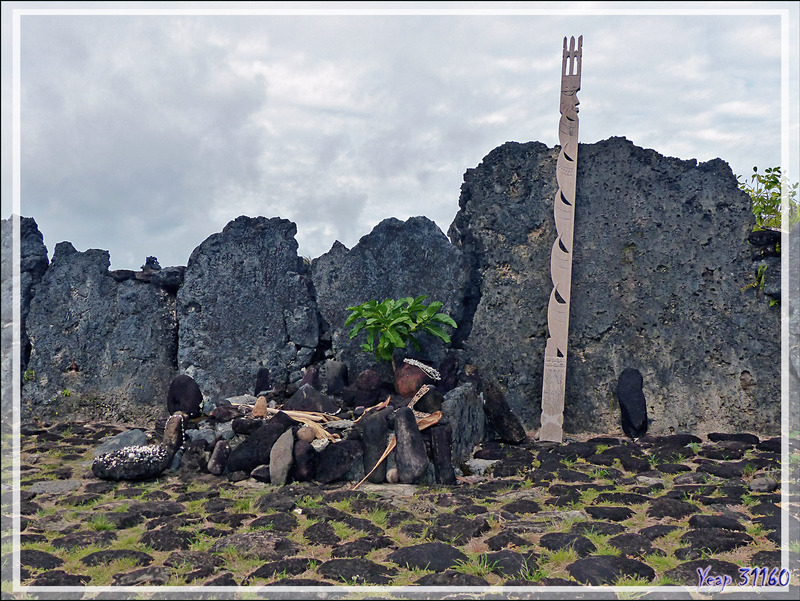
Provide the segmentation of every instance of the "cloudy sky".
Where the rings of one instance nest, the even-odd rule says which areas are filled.
[[[580,138],[586,144],[618,135],[668,156],[704,161],[722,157],[738,175],[781,163],[781,114],[788,115],[785,170],[797,181],[798,4],[794,2],[672,3],[321,3],[87,3],[3,2],[2,218],[15,211],[36,219],[51,256],[56,243],[69,239],[77,249],[100,248],[111,251],[112,268],[138,269],[151,254],[163,265],[185,265],[193,248],[239,215],[284,217],[297,223],[299,254],[313,258],[325,253],[336,239],[350,247],[386,217],[429,216],[446,233],[456,213],[463,174],[504,141],[556,143],[562,37],[584,35]],[[14,82],[12,8],[30,11],[19,18],[19,205],[15,208],[12,130]],[[135,13],[172,6],[186,10],[172,14]],[[776,9],[790,10],[782,43],[782,19]],[[106,14],[64,11],[67,6]],[[782,107],[782,80],[790,95]]]

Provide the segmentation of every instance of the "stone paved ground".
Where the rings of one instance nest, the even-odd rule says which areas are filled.
[[[23,424],[21,444],[20,568],[22,585],[61,586],[361,586],[360,592],[332,589],[341,598],[366,598],[373,589],[383,597],[422,598],[418,595],[362,587],[373,585],[445,587],[425,590],[427,598],[461,598],[471,589],[470,598],[523,598],[542,595],[542,590],[507,587],[666,586],[690,599],[684,587],[698,586],[698,567],[709,576],[740,578],[739,568],[767,567],[780,577],[780,489],[771,490],[780,479],[780,439],[759,439],[751,435],[645,437],[635,443],[620,437],[581,437],[560,445],[530,441],[516,446],[487,443],[475,456],[492,464],[485,475],[455,486],[366,485],[353,492],[351,482],[328,485],[298,483],[277,487],[251,480],[235,482],[208,474],[167,473],[155,481],[118,483],[95,479],[90,468],[94,448],[106,437],[123,431],[123,427],[104,424]],[[3,455],[3,598],[31,598],[12,591],[7,576],[12,557],[9,455]],[[798,586],[798,499],[796,486],[788,498],[791,539],[783,543],[790,551],[791,584]],[[789,474],[796,485],[800,471],[798,441],[790,438]],[[297,588],[291,598],[320,598],[320,592]],[[631,598],[629,594],[609,590],[608,598]],[[719,592],[720,586],[701,589],[703,593]]]

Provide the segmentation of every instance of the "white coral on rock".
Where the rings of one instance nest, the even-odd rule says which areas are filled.
[[[168,450],[159,445],[138,445],[124,447],[115,451],[102,454],[96,457],[92,465],[92,472],[99,478],[117,480],[133,480],[146,479],[158,475],[165,469],[170,457]]]

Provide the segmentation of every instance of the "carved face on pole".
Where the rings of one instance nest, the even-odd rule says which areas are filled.
[[[580,103],[577,97],[577,89],[576,91],[564,92],[563,90],[560,99],[560,113],[570,120],[576,120],[579,109],[577,108]]]

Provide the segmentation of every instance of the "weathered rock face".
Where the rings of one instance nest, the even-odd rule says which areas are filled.
[[[57,245],[51,266],[34,220],[22,218],[22,312],[31,343],[30,380],[23,385],[23,408],[39,417],[74,416],[78,399],[93,399],[102,417],[137,422],[164,411],[163,397],[177,371],[193,378],[200,387],[205,412],[254,386],[270,400],[286,398],[309,382],[353,407],[383,401],[389,365],[358,349],[364,335],[350,341],[346,307],[370,300],[426,295],[459,323],[450,346],[425,336],[419,358],[443,371],[437,399],[452,430],[456,465],[486,427],[478,391],[455,388],[459,369],[476,368],[489,388],[494,386],[529,432],[539,425],[547,305],[551,290],[550,255],[555,236],[553,214],[557,150],[536,142],[501,145],[465,175],[458,213],[449,231],[453,244],[428,218],[386,219],[350,251],[339,243],[308,266],[298,257],[294,223],[280,219],[239,217],[196,248],[187,267],[163,268],[150,256],[141,271],[110,271],[107,251],[77,252],[68,242]],[[722,160],[703,163],[667,158],[617,137],[580,147],[565,422],[566,431],[619,432],[620,412],[614,395],[618,377],[626,366],[641,371],[651,432],[748,430],[776,432],[780,407],[780,306],[769,307],[765,293],[789,303],[790,391],[800,383],[798,260],[800,226],[783,246],[790,259],[789,291],[750,285],[763,262],[768,285],[779,283],[776,240],[753,243],[750,201]],[[3,221],[3,408],[10,404],[11,390],[11,221]],[[375,386],[365,386],[361,376],[348,386],[348,378],[373,367]],[[327,356],[304,375],[300,370]],[[461,415],[470,426],[459,430]]]
[[[614,402],[615,383],[624,366],[634,366],[643,373],[653,431],[740,428],[760,431],[777,430],[780,410],[780,312],[751,291],[741,291],[751,279],[747,237],[754,223],[748,195],[738,190],[735,178],[723,160],[700,163],[669,158],[635,146],[621,137],[605,141],[580,147],[579,159],[565,415],[566,431],[618,431],[619,411]],[[547,335],[546,307],[552,287],[549,270],[551,247],[556,238],[553,215],[557,150],[534,142],[525,144],[507,143],[491,152],[477,168],[466,171],[458,213],[448,234],[467,256],[480,299],[465,347],[485,378],[496,381],[504,390],[509,403],[528,429],[539,426],[544,347]],[[748,372],[755,384],[742,387],[742,373]]]
[[[788,335],[789,357],[789,383],[790,399],[796,399],[800,393],[800,225],[796,225],[789,235],[788,253],[789,269],[789,318]],[[796,424],[800,413],[800,406],[795,402],[790,402],[791,423]]]
[[[20,372],[25,373],[30,351],[29,339],[25,325],[35,285],[41,280],[48,266],[47,250],[43,242],[43,237],[33,218],[19,217],[20,237],[20,279],[19,283],[20,297]],[[13,271],[13,217],[2,221],[2,309],[1,313],[2,333],[2,412],[4,416],[10,411],[13,391],[12,383],[13,371]]]
[[[437,301],[444,303],[441,310],[449,315],[460,325],[464,322],[464,299],[468,286],[468,273],[462,252],[452,245],[435,223],[424,217],[413,217],[404,222],[394,218],[383,220],[350,251],[337,241],[330,251],[312,262],[312,273],[320,313],[329,326],[332,346],[337,358],[347,364],[351,375],[373,366],[375,359],[358,348],[367,339],[364,333],[350,341],[349,334],[351,327],[343,327],[349,313],[345,308],[373,300],[395,299],[427,295],[426,303]],[[418,338],[423,346],[422,356],[437,363],[445,357],[446,346],[438,340],[423,335]]]
[[[188,263],[183,284],[178,293],[179,332],[178,361],[180,370],[195,379],[205,397],[224,397],[237,395],[253,386],[260,367],[266,367],[274,381],[300,380],[300,368],[310,364],[319,339],[318,316],[310,282],[301,258],[297,256],[296,225],[285,219],[250,218],[242,216],[231,222],[219,233],[212,235],[193,251]]]
[[[126,420],[133,416],[140,417],[163,414],[164,394],[175,373],[177,326],[175,315],[176,297],[160,287],[133,279],[118,281],[108,269],[110,263],[108,251],[98,250],[76,251],[68,241],[57,244],[52,262],[35,290],[26,324],[33,350],[27,367],[36,375],[22,389],[23,413],[34,412],[36,417],[47,415],[69,415],[80,407],[91,417]]]

